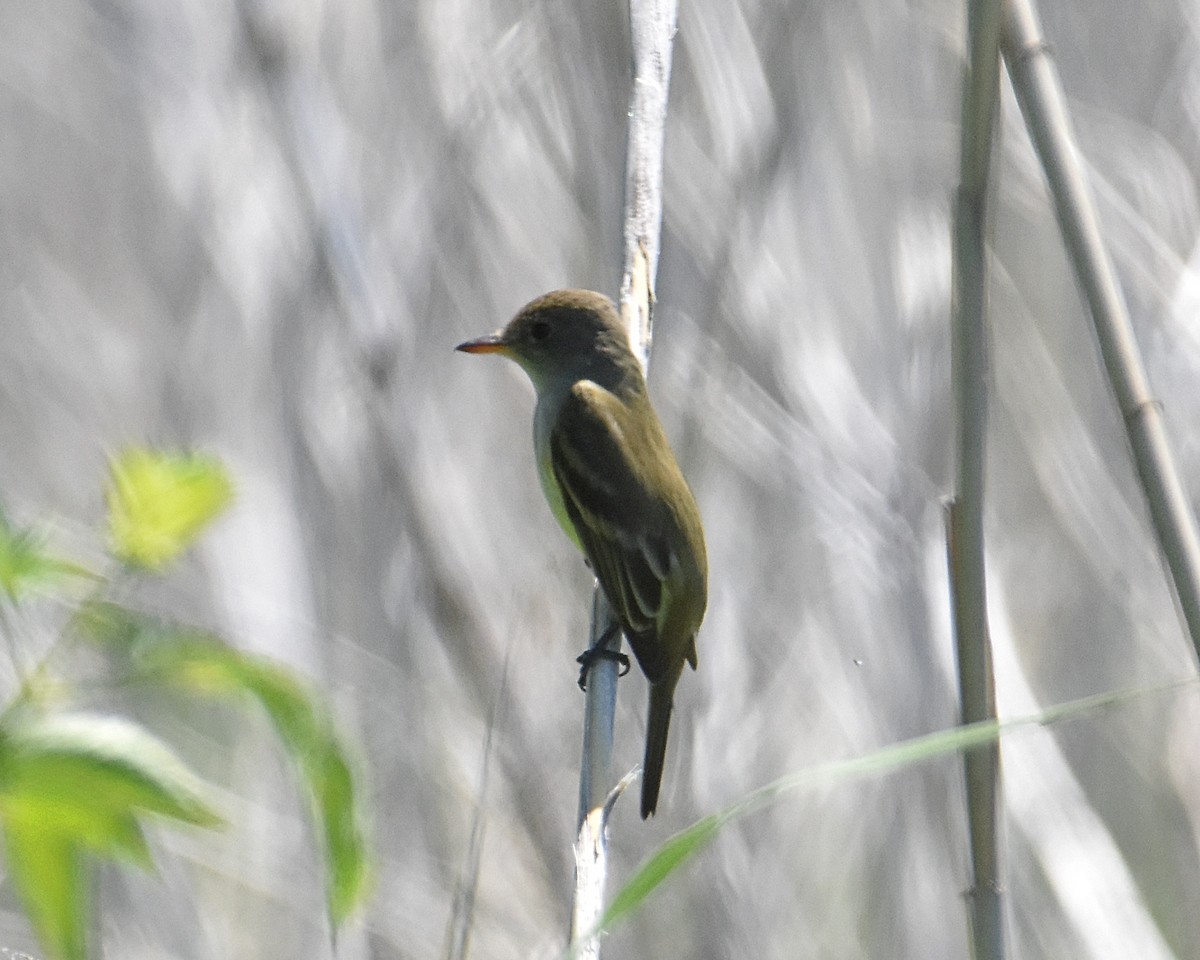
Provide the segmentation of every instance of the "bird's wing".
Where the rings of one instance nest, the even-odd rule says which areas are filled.
[[[670,524],[663,507],[649,494],[643,468],[631,457],[626,431],[635,427],[620,400],[590,380],[575,383],[562,405],[550,435],[551,464],[566,509],[597,578],[621,622],[644,672],[651,681],[659,679],[671,668],[669,652],[656,642],[662,606],[667,600],[663,588],[673,566]]]

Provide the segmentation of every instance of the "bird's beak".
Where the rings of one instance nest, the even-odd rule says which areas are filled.
[[[500,332],[486,336],[459,344],[455,350],[474,354],[497,353],[508,353],[509,345]]]

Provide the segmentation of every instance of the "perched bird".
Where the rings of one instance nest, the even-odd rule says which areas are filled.
[[[530,302],[501,332],[459,345],[456,349],[470,353],[499,353],[517,362],[527,372],[538,394],[533,427],[536,459],[543,492],[559,524],[588,560],[650,685],[641,807],[643,819],[655,812],[662,775],[673,696],[685,662],[697,667],[695,637],[705,613],[707,597],[707,558],[700,514],[649,399],[646,383],[614,304],[601,294],[580,290],[558,290]]]

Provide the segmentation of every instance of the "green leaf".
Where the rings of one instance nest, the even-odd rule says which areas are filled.
[[[210,696],[247,695],[263,706],[297,769],[308,792],[326,860],[328,909],[333,923],[340,923],[365,898],[369,878],[364,833],[351,769],[331,722],[314,696],[299,683],[290,671],[266,659],[250,656],[210,640],[177,636],[144,646],[136,657],[143,671]]]
[[[137,725],[118,718],[87,714],[29,717],[23,713],[0,728],[0,823],[3,827],[9,871],[43,945],[51,956],[65,960],[81,960],[85,956],[89,909],[85,852],[122,857],[145,867],[152,861],[137,817],[148,812],[206,827],[220,822],[203,798],[199,783],[166,746]]]
[[[152,859],[140,825],[132,812],[120,813],[107,809],[93,809],[75,802],[63,802],[53,797],[37,797],[32,791],[10,797],[3,805],[2,821],[6,830],[18,828],[35,828],[44,834],[72,838],[77,844],[100,854],[122,857],[145,869],[152,868]]]
[[[18,819],[35,814],[46,828],[63,832],[96,849],[129,853],[133,848],[127,827],[129,815],[145,811],[199,826],[215,826],[221,822],[205,800],[201,783],[162,742],[138,725],[116,717],[78,713],[18,720],[0,731],[0,817]]]
[[[54,960],[83,960],[86,956],[86,932],[89,912],[88,881],[83,855],[79,845],[60,834],[39,829],[35,824],[5,824],[5,848],[8,871],[43,947]]]
[[[353,774],[329,720],[318,707],[314,695],[297,682],[293,674],[275,663],[246,655],[221,644],[199,631],[157,623],[113,603],[95,602],[81,610],[76,621],[80,630],[100,643],[131,654],[140,673],[210,696],[248,695],[262,705],[279,734],[308,791],[327,862],[327,901],[334,923],[342,921],[364,897],[369,879],[363,830],[355,797]]]
[[[353,776],[343,752],[331,735],[320,744],[316,744],[304,766],[318,821],[323,833],[328,874],[327,889],[327,905],[334,924],[340,924],[366,896],[369,880],[364,833],[355,802]]]
[[[43,539],[29,530],[17,529],[10,524],[4,513],[0,510],[0,588],[12,601],[16,601],[31,591],[58,577],[69,575],[90,576],[83,568],[52,556],[45,551]]]
[[[110,531],[115,554],[131,566],[151,570],[160,570],[191,545],[201,530],[221,512],[232,498],[232,484],[220,462],[214,458],[197,454],[170,454],[135,448],[125,451],[111,462],[107,495]]]

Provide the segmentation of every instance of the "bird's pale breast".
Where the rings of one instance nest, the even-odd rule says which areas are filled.
[[[539,393],[533,424],[535,456],[540,483],[546,500],[555,518],[568,537],[580,551],[585,552],[566,509],[562,493],[552,468],[550,437],[565,395],[565,391],[546,390]]]

